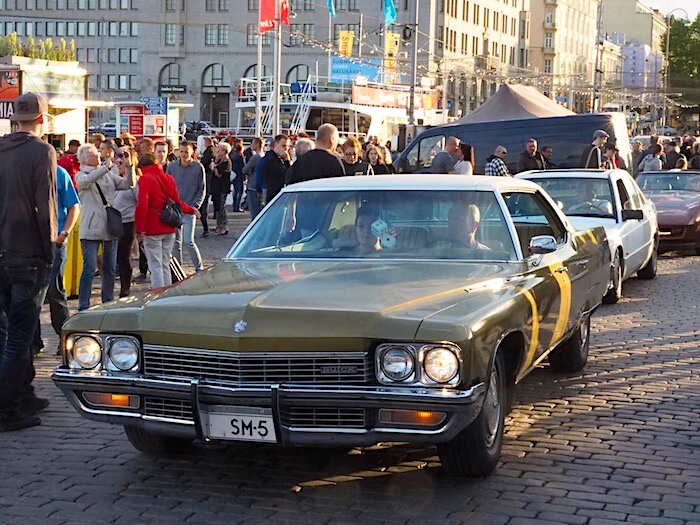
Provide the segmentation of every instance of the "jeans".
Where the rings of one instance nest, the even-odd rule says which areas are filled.
[[[65,267],[67,254],[67,243],[54,245],[55,250],[54,261],[51,269],[48,287],[44,302],[49,304],[50,314],[52,327],[56,334],[60,335],[63,324],[69,317],[68,303],[63,281]],[[40,320],[37,319],[34,341],[32,345],[34,349],[39,349],[44,347],[41,336]]]
[[[236,212],[241,210],[240,206],[243,193],[243,177],[239,174],[234,178],[233,183],[233,191],[234,189],[233,198],[233,211]]]
[[[145,236],[143,243],[151,275],[151,287],[155,289],[172,284],[172,280],[170,268],[170,259],[175,241],[176,233]]]
[[[247,198],[248,208],[250,212],[251,216],[251,220],[255,218],[261,211],[261,199],[256,190],[254,189],[247,189]]]
[[[122,237],[118,240],[117,259],[118,269],[120,280],[120,297],[125,297],[130,295],[130,289],[132,278],[132,271],[131,256],[135,239],[134,222],[123,223],[124,233]]]
[[[117,240],[106,240],[102,241],[81,239],[81,244],[83,260],[83,268],[79,284],[79,299],[78,310],[81,311],[90,307],[90,300],[92,289],[92,285],[97,263],[97,255],[99,246],[103,245],[102,270],[102,280],[101,297],[102,303],[111,302],[114,298],[114,288],[116,272],[117,246]]]
[[[175,248],[175,256],[180,263],[182,263],[182,250],[183,238],[196,272],[202,270],[202,260],[200,252],[194,238],[196,222],[196,217],[193,215],[183,214],[183,225],[176,231]],[[150,268],[150,259],[149,266]]]
[[[15,409],[19,398],[32,392],[31,383],[34,377],[34,370],[30,348],[50,278],[52,266],[41,258],[4,252],[0,256],[0,411]]]

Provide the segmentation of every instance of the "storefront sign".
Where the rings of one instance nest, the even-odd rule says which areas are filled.
[[[409,101],[409,95],[408,91],[398,91],[360,86],[353,86],[352,91],[352,102],[358,104],[400,108],[407,108]],[[437,109],[438,98],[436,93],[423,93],[415,92],[415,109]]]
[[[143,114],[144,110],[143,106],[139,105],[121,105],[119,111],[121,115],[139,115]]]
[[[159,85],[159,94],[163,95],[168,94],[186,94],[186,85]]]
[[[144,115],[132,115],[128,117],[128,126],[129,132],[136,137],[141,137],[144,133]]]
[[[45,73],[22,71],[22,80],[23,92],[39,92],[49,99],[55,97],[70,100],[81,101],[85,100],[85,92],[84,77],[65,75],[53,72],[49,73]]]

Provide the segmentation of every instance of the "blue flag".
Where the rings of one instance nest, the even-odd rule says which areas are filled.
[[[327,4],[329,10],[330,16],[335,18],[337,16],[335,7],[334,2],[334,0],[328,0]]]
[[[384,0],[384,10],[385,26],[388,26],[396,21],[397,15],[396,9],[393,0]]]

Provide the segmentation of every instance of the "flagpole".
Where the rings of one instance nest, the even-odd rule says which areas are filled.
[[[329,44],[328,51],[328,65],[327,82],[331,81],[330,80],[331,74],[332,50],[333,46],[332,19],[332,14],[329,8],[328,21],[329,26],[328,33]]]
[[[415,12],[414,15],[412,51],[411,74],[411,79],[409,95],[408,120],[408,125],[412,127],[415,125],[415,87],[417,76],[418,31],[419,13],[419,6],[420,0],[415,0],[414,5]]]
[[[256,116],[255,123],[255,134],[257,138],[262,136],[262,74],[263,70],[262,57],[263,52],[262,39],[262,34],[258,29],[257,42],[257,58],[256,75],[257,79],[255,112]]]
[[[279,2],[275,2],[275,30],[276,34],[275,43],[274,66],[273,91],[272,95],[274,106],[272,135],[275,136],[280,133],[280,102],[281,58],[281,49],[282,45],[281,32],[281,11]]]

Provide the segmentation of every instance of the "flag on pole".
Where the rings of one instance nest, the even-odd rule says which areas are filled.
[[[328,6],[329,12],[331,17],[335,18],[337,16],[335,7],[334,2],[334,0],[328,0],[327,4]]]
[[[280,22],[286,24],[290,28],[289,11],[289,4],[288,0],[281,0],[280,5]]]
[[[397,12],[393,0],[384,0],[384,10],[385,26],[389,26],[390,24],[394,23],[397,17]]]
[[[274,29],[275,25],[275,0],[260,0],[259,17],[259,33],[261,34],[267,31]]]

